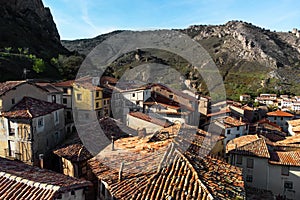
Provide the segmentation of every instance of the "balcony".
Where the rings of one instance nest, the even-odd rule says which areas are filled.
[[[5,153],[5,157],[12,159],[19,160],[21,160],[21,156],[22,154],[17,151],[8,149],[6,149],[8,148],[4,149]]]

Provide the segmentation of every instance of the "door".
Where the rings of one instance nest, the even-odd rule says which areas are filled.
[[[9,156],[14,157],[15,157],[15,153],[16,149],[15,142],[10,140],[11,141],[7,141],[9,142],[8,146],[9,144]]]

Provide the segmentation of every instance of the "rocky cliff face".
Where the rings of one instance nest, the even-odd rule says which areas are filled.
[[[68,51],[60,44],[60,37],[50,11],[49,8],[45,8],[41,0],[0,0],[0,47],[29,48],[29,51],[41,57],[46,58],[50,58],[55,56],[59,53],[65,53]]]
[[[219,68],[220,72],[223,77],[227,93],[230,98],[236,98],[243,93],[249,93],[254,95],[261,92],[290,92],[300,95],[300,34],[299,30],[294,30],[290,32],[277,32],[264,29],[246,22],[238,21],[231,21],[223,25],[208,26],[206,25],[196,25],[178,31],[185,33],[198,42],[206,49]],[[165,55],[161,57],[162,53],[153,51],[149,52],[145,51],[141,57],[141,61],[146,60],[176,66],[176,69],[180,69],[187,79],[197,82],[196,87],[201,87],[201,77],[189,66],[187,70],[187,63],[173,59],[175,55]],[[95,38],[91,39],[68,41],[63,41],[63,44],[70,50],[75,50],[81,53],[86,54],[106,38],[112,34],[101,35]],[[134,64],[141,64],[135,62],[133,54],[121,59],[113,64],[112,69],[114,77],[121,77],[122,68],[129,69]]]

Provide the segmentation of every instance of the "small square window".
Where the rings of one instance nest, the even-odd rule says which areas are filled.
[[[284,184],[284,188],[287,189],[293,189],[293,182],[289,181],[285,181]]]
[[[289,176],[289,166],[282,166],[281,170],[281,174],[287,176]]]
[[[239,126],[236,127],[237,129],[238,132],[240,129],[240,127]]]
[[[243,157],[241,155],[237,155],[237,159],[236,164],[237,164],[241,165],[242,163]]]
[[[135,93],[134,94],[133,92],[132,97],[135,97]]]
[[[78,101],[82,101],[82,94],[77,94],[77,99]]]
[[[63,93],[67,94],[68,92],[68,88],[63,88]]]
[[[231,132],[231,130],[229,128],[227,131],[227,134],[230,134]]]
[[[63,104],[67,104],[67,98],[63,98]]]
[[[96,97],[99,97],[100,95],[99,91],[96,92]]]
[[[274,120],[277,120],[277,117],[274,117]]]
[[[247,161],[247,168],[253,168],[254,164],[254,160],[252,158],[248,158]]]
[[[99,102],[96,102],[96,108],[100,107],[99,106]]]
[[[283,117],[281,117],[281,122],[283,119]]]
[[[251,175],[247,175],[246,177],[246,181],[249,182],[253,182],[253,176]]]
[[[15,104],[15,99],[13,99],[15,98],[11,99],[12,104]]]
[[[43,118],[39,118],[41,119],[38,119],[38,127],[43,127],[44,126],[44,122]]]

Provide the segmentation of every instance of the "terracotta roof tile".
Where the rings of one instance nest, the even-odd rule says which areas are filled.
[[[266,158],[270,158],[270,156],[265,139],[263,138],[258,138],[258,136],[256,135],[245,135],[247,136],[243,136],[234,139],[229,142],[226,147],[226,152],[231,153],[237,154],[244,155],[259,157]]]
[[[64,108],[64,106],[59,104],[53,103],[48,102],[37,99],[30,97],[24,97],[21,101],[14,106],[10,111],[6,112],[2,112],[3,117],[13,118],[28,119],[35,118],[41,116],[43,116],[57,110]]]
[[[199,152],[202,148],[203,136],[199,135],[189,135],[193,132],[184,133],[174,136],[161,140],[150,140],[146,138],[133,137],[117,140],[115,144],[116,151],[111,151],[109,146],[106,151],[102,152],[99,156],[92,159],[88,162],[94,174],[101,180],[108,184],[108,188],[113,196],[119,199],[163,199],[167,198],[176,199],[232,199],[238,196],[244,198],[244,184],[241,171],[239,168],[234,167],[227,163],[211,156],[202,156]],[[120,165],[122,161],[124,162],[123,178],[120,182],[118,179]],[[198,134],[202,134],[201,130]],[[189,136],[193,138],[188,139]]]
[[[294,115],[287,112],[281,111],[282,110],[278,110],[273,112],[268,112],[267,114],[268,116],[272,116],[287,117],[294,117]]]
[[[54,86],[59,87],[73,87],[73,82],[74,84],[75,80],[70,80],[61,82],[54,83],[53,82]]]
[[[300,151],[291,151],[285,152],[275,151],[270,154],[271,156],[269,163],[274,164],[281,165],[296,166],[300,166]]]
[[[257,122],[258,125],[267,125],[265,126],[269,129],[282,131],[281,130],[283,129],[278,125],[265,118]]]
[[[25,164],[21,162],[8,160],[0,157],[0,199],[28,199],[32,198],[37,199],[54,199],[59,193],[72,190],[91,186],[91,183],[89,181],[81,180],[63,175],[52,171],[31,166]]]
[[[90,152],[81,144],[72,144],[65,147],[57,149],[58,150],[53,151],[53,153],[57,155],[73,162],[76,162],[85,161],[91,158],[92,158],[92,156]]]
[[[26,81],[6,81],[8,82],[4,82],[0,83],[0,96],[1,96],[7,92],[8,91],[24,83],[26,83]]]
[[[147,121],[154,124],[167,128],[165,127],[168,127],[172,125],[171,123],[165,120],[166,121],[164,121],[160,119],[155,118],[146,114],[139,112],[130,112],[129,115],[134,116],[132,117],[138,118],[142,120]]]
[[[294,119],[296,120],[292,120],[288,121],[288,124],[292,126],[292,127],[296,127],[300,126],[300,119]]]

